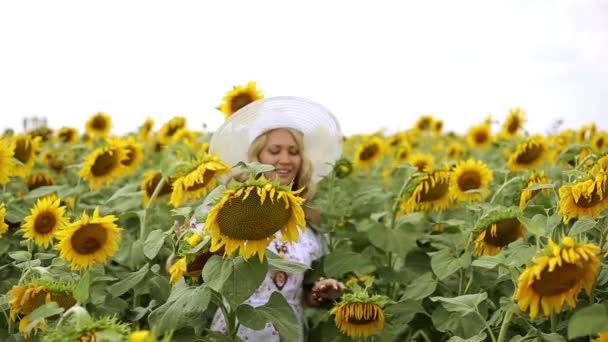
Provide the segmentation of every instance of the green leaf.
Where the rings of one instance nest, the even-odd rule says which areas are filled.
[[[37,199],[41,197],[45,196],[60,190],[66,186],[64,185],[50,185],[48,186],[42,186],[35,189],[31,191],[23,197],[25,198],[23,199]]]
[[[210,289],[204,285],[197,287],[188,287],[182,280],[174,286],[167,302],[152,311],[148,317],[149,325],[155,327],[155,331],[160,334],[179,329],[188,326],[195,326],[199,325],[208,306],[211,295]]]
[[[120,281],[114,284],[108,288],[109,293],[114,297],[120,296],[141,282],[147,274],[149,270],[149,265],[145,264],[142,268],[135,272],[130,273],[130,274]]]
[[[608,307],[604,304],[593,304],[576,311],[568,321],[568,338],[572,339],[577,337],[596,334],[605,331],[608,326]]]
[[[555,184],[551,183],[547,184],[536,184],[527,188],[526,190],[532,191],[546,189],[553,189],[555,186]]]
[[[462,337],[457,336],[453,336],[446,342],[481,342],[486,341],[487,334],[483,331],[478,334],[472,337],[467,339],[463,339]]]
[[[78,302],[83,303],[88,299],[89,295],[89,289],[91,282],[91,276],[90,271],[85,271],[79,280],[74,291],[74,297]]]
[[[10,257],[16,261],[20,262],[24,262],[30,260],[31,260],[31,254],[27,251],[14,251],[8,253],[9,257]]]
[[[144,247],[143,252],[146,257],[151,260],[155,258],[160,250],[164,244],[165,240],[165,235],[161,229],[157,229],[149,233],[144,243]]]
[[[499,265],[505,265],[506,261],[505,257],[501,254],[502,255],[490,256],[482,256],[472,262],[472,266],[484,268],[488,269],[492,269],[498,266]]]
[[[464,315],[474,312],[480,303],[487,299],[487,292],[482,293],[474,294],[450,298],[437,296],[435,297],[430,297],[431,301],[440,302],[447,311],[460,313]]]
[[[299,262],[284,258],[280,257],[271,251],[267,250],[265,254],[267,258],[268,264],[271,270],[275,270],[282,271],[290,273],[297,273],[304,272],[311,268],[307,265]]]
[[[65,309],[61,307],[55,302],[49,302],[38,307],[27,316],[32,321],[40,321],[46,318],[56,315],[61,314]],[[32,327],[38,324],[30,324]]]
[[[138,191],[138,190],[140,186],[139,184],[131,183],[127,183],[127,185],[117,190],[110,198],[106,200],[106,204],[118,198],[125,197],[136,197],[140,198],[143,194],[143,191]]]
[[[427,272],[415,279],[407,286],[403,295],[401,299],[408,299],[419,300],[427,297],[432,294],[435,290],[438,282],[431,272]]]
[[[466,268],[470,263],[470,254],[466,253],[459,257],[454,256],[455,252],[450,250],[446,248],[447,249],[442,249],[436,252],[428,253],[431,257],[431,267],[433,271],[440,281],[441,280],[445,279],[462,268]]]
[[[266,262],[262,263],[255,257],[246,261],[241,257],[232,259],[233,265],[232,270],[228,278],[223,285],[221,292],[227,299],[232,307],[236,307],[245,300],[251,296],[264,280],[268,269],[268,265]]]
[[[523,215],[518,215],[518,220],[523,223],[526,227],[527,231],[537,236],[545,236],[545,228],[547,221],[546,216],[541,214],[537,214],[531,219]]]
[[[584,233],[592,229],[597,225],[597,221],[596,220],[592,218],[587,216],[585,216],[578,218],[578,219],[569,230],[569,235],[572,236]]]
[[[412,248],[416,247],[415,239],[409,231],[400,229],[391,229],[381,224],[373,225],[373,228],[367,232],[368,238],[371,244],[387,252],[391,252],[404,257]]]
[[[347,251],[338,250],[324,257],[323,266],[326,276],[330,277],[339,278],[349,272],[354,272],[358,274],[367,274],[373,272],[376,268],[369,255]]]
[[[224,258],[218,255],[213,255],[207,262],[204,267],[202,271],[202,277],[205,283],[212,289],[218,292],[221,292],[221,289],[233,270],[233,266],[231,258]]]
[[[385,312],[388,317],[391,324],[395,326],[403,326],[408,324],[414,317],[418,313],[424,313],[425,311],[420,301],[411,300],[407,299],[390,305],[385,306]]]
[[[171,216],[180,216],[185,218],[189,217],[192,212],[193,211],[191,207],[181,207],[179,208],[171,209]]]
[[[242,324],[256,330],[260,330],[264,328],[267,322],[271,322],[278,331],[283,341],[299,341],[302,335],[302,327],[292,308],[280,292],[275,291],[271,295],[269,301],[264,305],[255,308],[246,304],[239,305],[237,309],[237,317]]]

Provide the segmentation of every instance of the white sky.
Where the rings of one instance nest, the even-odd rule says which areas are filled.
[[[385,1],[381,0],[231,1],[79,1],[0,1],[0,129],[11,127],[21,133],[23,117],[46,116],[51,127],[71,126],[83,131],[86,119],[100,110],[113,116],[113,133],[122,134],[136,129],[149,115],[159,126],[174,116],[186,116],[190,129],[201,129],[204,122],[211,131],[220,125],[224,116],[215,109],[231,86],[254,80],[267,96],[292,95],[307,97],[322,103],[336,114],[346,134],[373,132],[384,128],[389,132],[409,128],[421,114],[431,114],[444,120],[446,129],[462,132],[491,114],[501,123],[511,107],[520,106],[528,112],[528,131],[546,133],[556,118],[563,118],[566,127],[576,128],[594,121],[605,131],[608,125],[608,0],[537,1],[531,0],[501,1]]]

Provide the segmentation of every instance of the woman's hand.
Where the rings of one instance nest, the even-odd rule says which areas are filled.
[[[319,280],[314,283],[311,289],[311,296],[313,301],[320,303],[326,301],[334,301],[338,299],[342,294],[346,286],[341,282],[335,279],[331,278],[325,278],[321,277]]]

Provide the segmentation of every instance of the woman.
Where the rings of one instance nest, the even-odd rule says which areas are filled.
[[[274,170],[264,173],[267,179],[278,179],[283,186],[293,182],[293,189],[305,188],[300,195],[306,199],[307,204],[313,196],[314,184],[331,170],[331,164],[340,156],[342,138],[339,126],[332,114],[319,104],[298,97],[274,97],[256,101],[244,107],[230,117],[226,121],[214,134],[211,141],[209,152],[219,156],[221,160],[232,165],[244,160],[255,161],[274,166]],[[304,305],[317,306],[324,302],[330,302],[338,299],[345,287],[341,282],[330,278],[321,278],[308,286],[304,285],[304,273],[288,273],[271,269],[259,289],[245,302],[253,306],[263,305],[267,303],[272,293],[276,291],[280,292],[291,306],[303,325],[305,326]],[[311,227],[319,225],[319,211],[305,207],[307,229],[302,230],[296,243],[286,243],[281,240],[280,231],[267,248],[280,255],[311,266],[314,261],[326,254],[326,246],[322,235]],[[279,335],[271,324],[267,324],[265,328],[257,331],[241,326],[238,333],[241,339],[251,341],[279,341]],[[211,330],[226,332],[226,323],[222,314],[218,309],[211,325]]]

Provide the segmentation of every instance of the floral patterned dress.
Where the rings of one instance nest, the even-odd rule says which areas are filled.
[[[305,295],[303,286],[304,272],[296,273],[288,273],[281,271],[269,270],[262,284],[249,299],[244,302],[254,307],[260,306],[267,303],[272,293],[276,291],[280,292],[293,309],[302,325],[304,336],[306,332],[306,323],[304,315],[304,306]],[[304,232],[300,231],[299,240],[293,243],[281,241],[280,231],[276,234],[277,238],[271,242],[267,249],[279,255],[310,266],[312,262],[320,258],[327,253],[327,247],[321,234],[308,226]],[[263,330],[254,330],[241,325],[237,335],[244,341],[280,341],[279,332],[269,322]],[[217,309],[210,328],[212,331],[227,332],[227,326],[222,311]],[[302,335],[301,341],[305,340]]]

